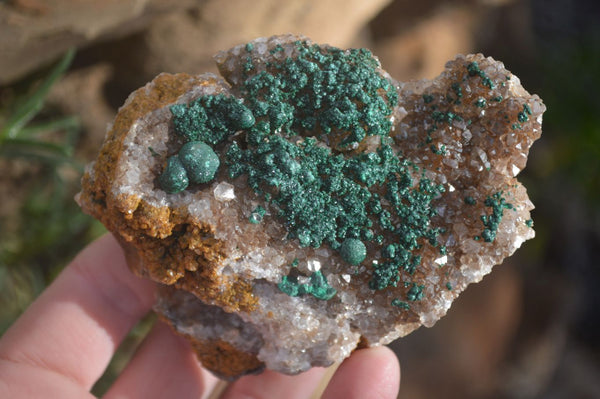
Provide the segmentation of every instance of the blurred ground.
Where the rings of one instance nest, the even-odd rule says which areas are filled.
[[[214,70],[209,57],[217,50],[261,36],[290,31],[339,46],[365,46],[371,48],[391,75],[400,80],[434,77],[455,53],[480,52],[502,60],[530,92],[538,93],[548,106],[542,139],[535,144],[522,177],[537,208],[533,214],[537,236],[479,284],[468,289],[434,328],[422,329],[392,344],[402,363],[402,398],[600,398],[600,268],[594,252],[600,247],[600,24],[600,3],[594,0],[425,0],[365,1],[355,0],[220,2],[213,0],[179,2],[164,0],[128,1],[17,0],[0,2],[0,187],[0,331],[4,331],[84,244],[102,232],[102,228],[81,214],[73,202],[82,165],[94,158],[109,122],[128,94],[160,72],[201,72]],[[101,394],[142,337],[150,320],[142,324],[124,345],[103,380],[94,390]],[[45,92],[40,92],[56,61],[72,46],[78,50],[68,71]],[[23,122],[17,131],[5,129],[15,121]],[[41,110],[31,105],[40,99],[46,99]],[[17,141],[9,139],[15,131],[21,132]]]

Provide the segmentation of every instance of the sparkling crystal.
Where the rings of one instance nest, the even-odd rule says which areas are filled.
[[[320,270],[321,268],[321,263],[319,260],[313,259],[309,259],[307,262],[307,267],[310,272],[315,272]]]
[[[442,266],[446,264],[448,259],[449,258],[445,255],[434,260],[434,264],[435,263],[440,266]]]
[[[235,199],[234,186],[229,183],[224,182],[218,184],[214,189],[214,195],[216,200],[222,202],[226,202]]]
[[[362,342],[378,346],[410,333],[422,325],[431,326],[445,314],[453,300],[472,282],[476,282],[535,234],[527,223],[533,206],[524,187],[514,178],[524,168],[531,145],[540,135],[544,105],[538,97],[527,93],[518,80],[501,63],[479,55],[456,56],[436,79],[400,83],[390,80],[400,99],[388,119],[394,125],[389,133],[394,152],[404,156],[411,171],[412,184],[417,186],[422,177],[446,189],[431,202],[431,226],[444,230],[434,244],[423,243],[419,250],[420,264],[414,274],[400,270],[398,286],[373,291],[368,283],[375,270],[386,262],[374,241],[366,240],[367,258],[357,266],[348,265],[333,246],[299,246],[299,240],[290,238],[278,215],[277,203],[266,202],[252,188],[245,175],[231,179],[223,165],[213,181],[170,195],[155,186],[156,179],[173,151],[171,104],[186,104],[203,95],[239,96],[239,85],[254,74],[265,72],[271,63],[299,56],[297,41],[305,38],[288,35],[262,39],[221,52],[215,57],[222,78],[209,74],[195,76],[162,74],[129,97],[119,113],[97,162],[87,167],[78,201],[84,210],[106,223],[127,249],[132,270],[161,284],[155,309],[175,330],[192,341],[200,359],[219,376],[232,379],[265,368],[291,374],[342,361]],[[279,289],[285,278],[310,286],[320,274],[337,294],[327,301],[308,294],[291,296]],[[423,298],[410,303],[410,310],[391,305],[393,300],[404,298],[413,285],[422,286]],[[497,212],[504,213],[491,242],[484,240],[485,221]],[[376,152],[383,138],[369,135],[354,151]],[[260,204],[266,212],[260,223],[250,223],[249,218]],[[492,207],[496,193],[513,208]],[[462,87],[461,102],[452,97],[457,84]],[[243,132],[236,132],[232,139],[243,141]],[[319,141],[317,148],[329,149],[328,142]],[[289,139],[302,143],[305,137],[296,136]],[[390,208],[392,198],[381,203]],[[250,59],[255,69],[247,68]]]

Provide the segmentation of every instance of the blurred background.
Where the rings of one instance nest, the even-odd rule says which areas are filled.
[[[600,398],[600,266],[596,253],[600,247],[600,3],[596,0],[297,0],[226,0],[0,0],[0,275],[0,333],[5,331],[83,245],[104,232],[103,227],[80,212],[73,200],[84,164],[95,158],[107,126],[129,93],[162,72],[215,72],[211,57],[215,52],[260,36],[291,32],[304,34],[319,42],[344,47],[369,47],[379,57],[385,69],[398,80],[435,77],[455,54],[480,52],[503,61],[530,92],[539,94],[549,108],[544,117],[543,137],[531,149],[528,167],[520,176],[537,208],[532,212],[537,236],[480,283],[468,289],[434,328],[423,328],[391,345],[402,362],[402,398]],[[153,321],[149,316],[130,335],[93,392],[100,396],[125,363]]]

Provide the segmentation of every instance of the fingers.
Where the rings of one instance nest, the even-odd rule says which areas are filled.
[[[358,350],[341,364],[321,398],[326,399],[335,399],[339,398],[350,399],[396,399],[399,391],[400,377],[400,369],[398,361],[394,353],[388,347],[376,347],[367,349]]]
[[[0,358],[13,363],[23,364],[55,372],[72,380],[88,390],[102,374],[119,343],[129,330],[152,307],[154,286],[151,282],[135,277],[127,268],[122,250],[112,236],[106,235],[89,246],[64,270],[50,286],[6,333],[0,343]]]
[[[190,346],[184,338],[177,336],[163,322],[157,322],[152,331],[145,340],[123,372],[104,397],[106,399],[137,398],[176,398],[180,399],[205,397],[214,387],[218,379],[202,368],[196,358]]]
[[[323,394],[322,399],[396,399],[399,391],[400,377],[400,370],[398,361],[394,353],[386,347],[377,347],[357,351],[340,365]],[[311,398],[327,369],[314,368],[297,376],[287,376],[267,370],[260,375],[244,377],[234,383],[226,390],[221,399],[240,399],[281,398],[290,399]]]
[[[295,376],[291,376],[285,375],[268,370],[258,375],[248,376],[243,377],[231,384],[221,397],[221,399],[251,399],[272,398],[295,399],[308,399],[313,394],[326,371],[324,368],[313,368],[313,369]]]
[[[108,235],[90,245],[72,262],[19,320],[5,334],[0,343],[0,363],[8,365],[1,370],[5,373],[22,369],[37,370],[44,376],[57,375],[57,380],[71,381],[70,390],[78,386],[88,390],[101,375],[118,345],[128,331],[152,307],[154,286],[151,282],[135,277],[127,268],[123,253],[112,236]],[[216,380],[200,367],[187,343],[174,335],[164,326],[159,324],[106,397],[199,397],[212,389]],[[396,398],[400,374],[397,359],[388,348],[372,348],[356,352],[339,367],[322,398],[352,398],[371,399]],[[269,370],[258,376],[246,376],[231,384],[223,395],[223,399],[281,398],[290,399],[310,398],[326,370],[315,368],[296,376],[286,376]]]
[[[73,399],[93,399],[94,396],[71,379],[48,370],[26,364],[18,363],[14,363],[7,360],[0,360],[0,398],[50,398]]]

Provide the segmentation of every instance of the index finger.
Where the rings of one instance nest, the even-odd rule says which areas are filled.
[[[128,270],[122,249],[111,235],[107,234],[84,249],[4,335],[0,343],[0,358],[57,372],[73,380],[86,389],[90,389],[95,382],[102,374],[119,344],[126,334],[151,307],[154,299],[154,283],[137,277]]]

